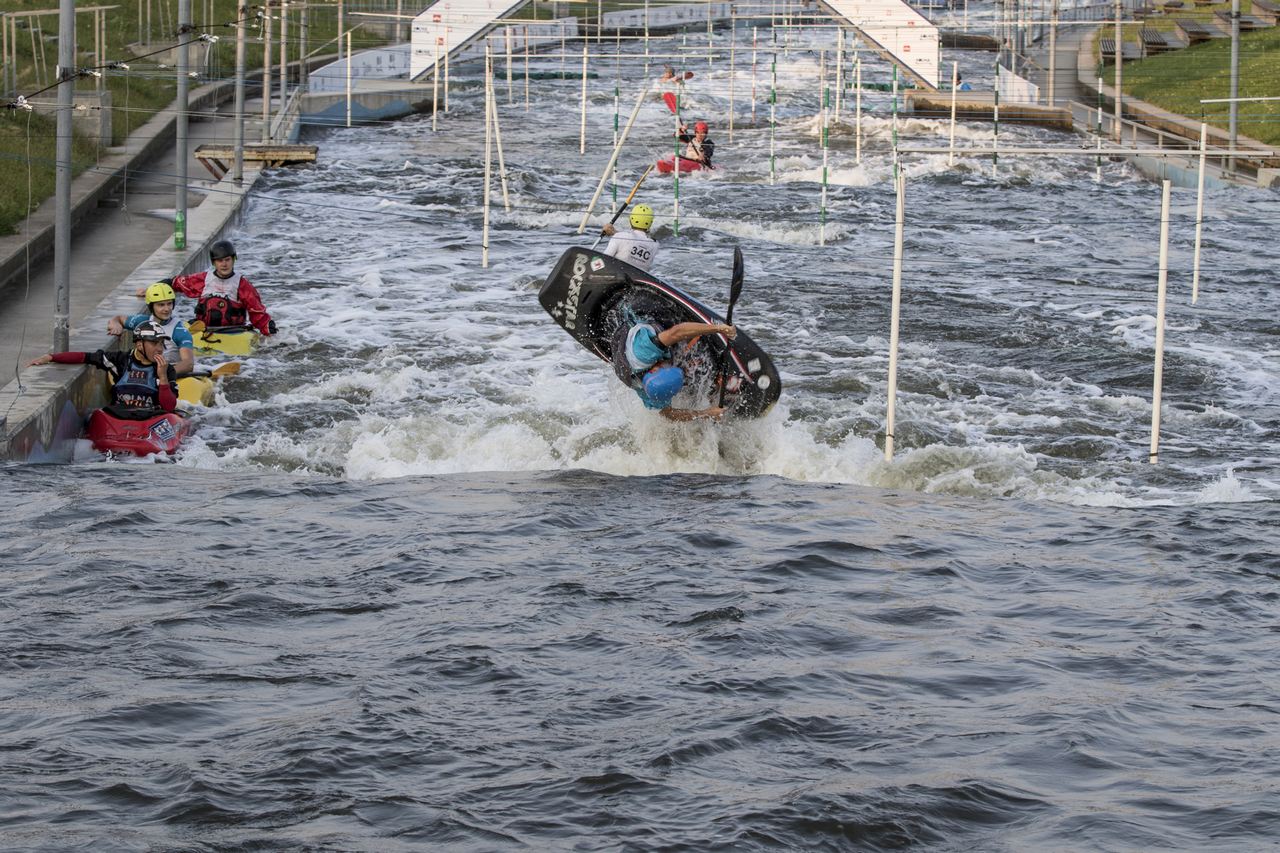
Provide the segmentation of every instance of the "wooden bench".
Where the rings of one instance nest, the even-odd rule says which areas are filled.
[[[1239,18],[1239,27],[1241,32],[1247,32],[1266,28],[1273,25],[1264,22],[1262,19],[1248,15],[1241,15]],[[1219,11],[1214,13],[1215,19],[1219,28],[1223,29],[1229,34],[1231,30],[1231,22],[1230,13],[1226,11]]]
[[[1147,55],[1150,55],[1176,49],[1174,45],[1170,44],[1162,33],[1158,30],[1153,28],[1143,27],[1139,33],[1143,48]]]
[[[1252,0],[1250,10],[1252,15],[1274,26],[1280,21],[1280,6],[1270,0]]]
[[[1178,30],[1187,41],[1190,47],[1200,43],[1208,41],[1215,37],[1213,31],[1204,24],[1193,19],[1178,19],[1174,22]]]
[[[261,162],[271,166],[277,166],[299,163],[316,162],[318,146],[307,144],[248,143],[243,146],[243,158],[245,162]],[[216,180],[221,180],[225,175],[234,161],[235,155],[234,146],[223,144],[202,144],[195,149],[194,156],[213,176]]]

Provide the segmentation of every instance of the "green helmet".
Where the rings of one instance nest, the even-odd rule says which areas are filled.
[[[636,206],[632,211],[629,218],[630,223],[633,228],[641,230],[648,230],[652,225],[654,218],[652,207],[642,204]]]

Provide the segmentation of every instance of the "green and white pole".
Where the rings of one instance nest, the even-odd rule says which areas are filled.
[[[842,27],[839,27],[837,32],[836,87],[834,107],[834,119],[839,123],[844,82],[843,69],[844,47],[844,31]]]
[[[751,105],[752,127],[756,127],[756,98],[757,90],[756,86],[757,64],[758,27],[753,27],[751,72],[752,86]]]
[[[615,112],[613,122],[613,143],[615,150],[618,146],[619,128],[619,99],[620,95],[618,77],[615,75],[615,85],[614,100]],[[612,196],[613,202],[612,209],[615,214],[618,209],[618,203],[617,171],[616,160],[612,172]]]
[[[860,55],[855,60],[855,161],[860,165],[862,157],[862,73]]]
[[[729,106],[728,129],[728,141],[732,145],[734,128],[735,98],[735,82],[736,74],[735,57],[736,35],[736,16],[731,12],[731,26],[729,50]]]
[[[1103,98],[1102,91],[1103,79],[1100,75],[1097,79],[1098,102],[1097,131],[1097,147],[1100,152],[1102,145],[1103,121]],[[1102,181],[1102,157],[1100,153],[1096,156],[1096,170],[1095,181],[1100,184]]]
[[[892,73],[892,100],[891,113],[892,117],[891,128],[891,136],[893,152],[893,175],[896,181],[899,171],[898,130],[898,67],[894,65]]]
[[[825,52],[823,52],[822,65],[823,89],[823,104],[821,124],[822,164],[822,174],[820,216],[820,246],[825,246],[827,213],[829,146],[830,89],[826,79],[825,58]]]
[[[677,109],[674,117],[676,132],[674,136],[673,169],[673,236],[678,237],[679,233],[679,190],[680,158],[680,124],[681,92],[678,86],[676,95]]]
[[[776,181],[776,146],[775,142],[776,130],[777,76],[777,55],[775,51],[772,56],[772,78],[770,94],[770,156],[769,160],[770,166],[770,184],[774,185]]]
[[[996,77],[993,89],[993,137],[992,160],[992,176],[996,177],[998,168],[998,145],[999,123],[1000,66],[997,58],[996,69]]]

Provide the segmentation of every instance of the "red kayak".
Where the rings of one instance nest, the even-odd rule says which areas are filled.
[[[151,415],[143,418],[123,418],[105,409],[97,409],[90,414],[86,432],[95,449],[105,452],[130,453],[139,456],[161,453],[173,453],[191,430],[191,421],[177,413],[148,411]]]
[[[679,169],[682,174],[702,170],[708,168],[699,160],[687,158],[682,155],[679,158]],[[658,160],[656,165],[659,173],[667,174],[674,171],[673,160],[674,156],[669,156]]]

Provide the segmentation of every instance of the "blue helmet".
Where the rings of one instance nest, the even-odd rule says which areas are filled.
[[[645,394],[656,404],[664,408],[668,407],[684,385],[684,375],[680,368],[672,366],[667,366],[652,370],[644,376],[643,383]]]

